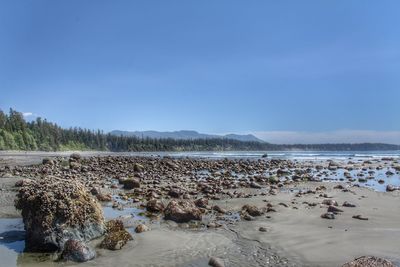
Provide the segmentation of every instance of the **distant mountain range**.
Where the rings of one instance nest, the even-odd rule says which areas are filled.
[[[196,131],[185,130],[168,132],[150,131],[127,131],[115,130],[110,132],[112,135],[133,137],[134,136],[141,138],[154,138],[158,139],[163,138],[169,138],[179,140],[202,139],[220,138],[237,140],[242,141],[250,141],[264,143],[264,141],[250,134],[244,135],[233,134],[219,135],[214,135],[199,133]]]

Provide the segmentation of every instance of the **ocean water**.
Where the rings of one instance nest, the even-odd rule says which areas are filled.
[[[222,151],[220,152],[211,151],[207,152],[174,152],[132,153],[128,153],[131,155],[156,156],[184,157],[218,159],[225,158],[232,158],[255,159],[261,158],[266,153],[270,159],[282,159],[305,160],[326,160],[330,159],[335,160],[359,159],[363,160],[368,159],[377,159],[389,157],[390,158],[400,159],[400,151]]]

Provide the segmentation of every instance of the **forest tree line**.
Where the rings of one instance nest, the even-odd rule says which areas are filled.
[[[380,144],[331,144],[309,145],[277,145],[268,143],[256,142],[242,141],[220,138],[182,140],[170,139],[159,139],[119,136],[104,133],[99,130],[94,131],[75,127],[75,128],[64,129],[56,124],[41,118],[31,121],[26,121],[22,113],[11,109],[8,114],[0,110],[0,150],[52,151],[73,150],[91,150],[120,152],[125,151],[213,151],[236,150],[252,151],[281,150],[314,150],[337,151],[392,150],[400,150],[400,146],[396,145]]]

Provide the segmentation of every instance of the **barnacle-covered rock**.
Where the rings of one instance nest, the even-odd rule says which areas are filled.
[[[86,189],[80,182],[74,180],[51,177],[47,177],[42,179],[33,180],[28,183],[24,183],[20,189],[15,204],[16,208],[21,211],[26,232],[26,251],[51,251],[62,250],[66,241],[70,239],[81,241],[88,241],[103,235],[105,231],[105,226],[103,214],[101,207],[97,201]]]

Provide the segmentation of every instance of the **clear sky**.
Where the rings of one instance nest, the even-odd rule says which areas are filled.
[[[272,142],[337,142],[350,140],[400,142],[400,1],[338,0],[333,1],[283,0],[237,1],[233,0],[179,1],[127,1],[73,0],[69,1],[12,0],[0,2],[0,108],[7,111],[10,107],[26,113],[28,119],[40,115],[65,127],[76,126],[106,130],[173,130],[188,129],[208,133],[252,133]]]

